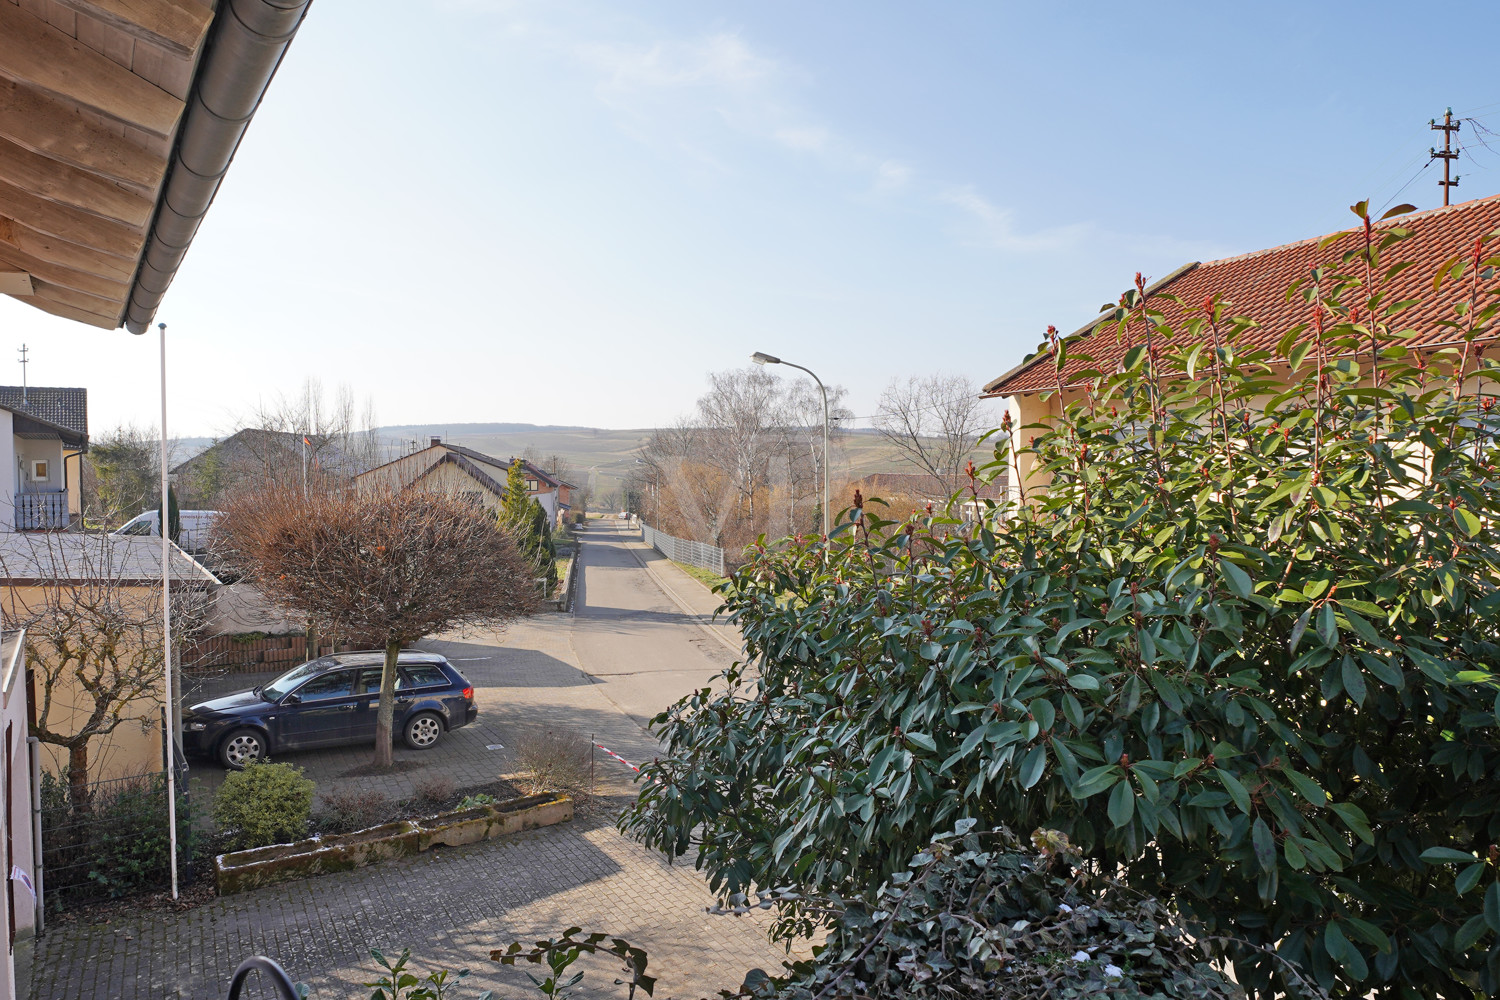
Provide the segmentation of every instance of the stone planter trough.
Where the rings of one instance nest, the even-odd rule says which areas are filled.
[[[574,801],[564,794],[551,793],[512,799],[502,802],[410,820],[396,821],[347,834],[318,836],[295,842],[218,855],[215,859],[216,886],[221,896],[282,882],[362,867],[385,859],[415,854],[435,846],[460,846],[573,819]]]

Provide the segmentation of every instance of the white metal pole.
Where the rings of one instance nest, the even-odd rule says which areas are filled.
[[[823,400],[823,533],[826,537],[830,533],[829,466],[829,406],[827,389],[819,382]]]
[[[175,717],[172,672],[172,653],[170,589],[170,565],[168,453],[166,358],[165,323],[159,323],[160,345],[161,424],[160,457],[161,469],[161,517],[160,532],[161,542],[163,647],[164,651],[164,702],[166,707],[164,733],[166,743],[169,838],[171,858],[171,888],[173,900],[178,898],[177,842],[175,793],[176,789],[175,775],[176,753],[174,722]]]

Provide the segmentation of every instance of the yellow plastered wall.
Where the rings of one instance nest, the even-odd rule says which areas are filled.
[[[161,726],[162,693],[160,688],[139,697],[122,713],[122,720],[112,733],[94,738],[89,745],[89,780],[99,781],[161,771],[163,767],[163,748]],[[47,723],[52,730],[71,734],[81,728],[92,709],[92,700],[71,675],[64,673],[53,685]],[[0,585],[0,611],[8,628],[24,622],[46,608],[49,597],[44,587],[32,585]],[[55,744],[41,743],[41,770],[61,777],[68,770],[68,750]],[[119,595],[123,601],[138,600],[146,607],[157,598],[152,588],[121,586]],[[40,717],[45,697],[40,677],[33,671],[31,690],[27,693]],[[28,639],[28,656],[43,652]]]

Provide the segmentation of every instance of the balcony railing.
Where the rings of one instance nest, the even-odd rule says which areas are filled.
[[[69,523],[68,496],[67,492],[15,493],[15,526],[17,530],[61,530],[67,528]]]

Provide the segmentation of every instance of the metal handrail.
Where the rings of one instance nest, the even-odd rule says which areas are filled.
[[[244,985],[251,972],[258,971],[270,979],[272,985],[282,1000],[303,1000],[303,996],[281,966],[275,960],[262,956],[251,956],[241,963],[231,978],[227,1000],[239,1000]]]

